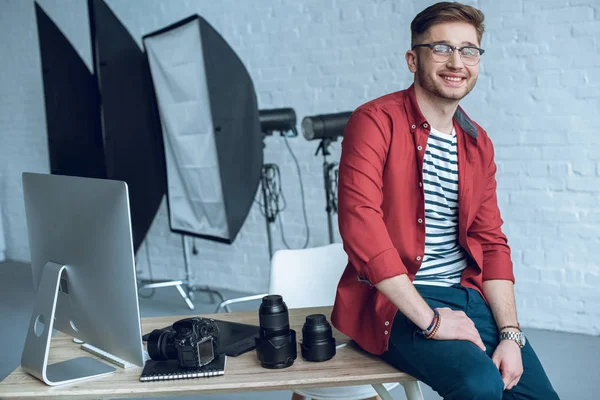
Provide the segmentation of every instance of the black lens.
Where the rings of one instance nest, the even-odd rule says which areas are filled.
[[[301,348],[303,358],[309,361],[319,362],[331,359],[336,353],[335,339],[333,335],[331,326],[323,314],[313,314],[306,317],[305,323],[302,329],[303,337]]]
[[[264,296],[259,312],[259,318],[261,330],[261,334],[266,338],[276,337],[287,334],[289,331],[289,316],[287,307],[281,296],[277,295]]]
[[[156,329],[151,332],[148,338],[147,344],[147,348],[150,358],[157,361],[165,361],[169,359],[177,359],[177,350],[173,344],[173,340],[174,332],[164,329]]]
[[[296,332],[289,327],[289,316],[287,306],[280,295],[270,295],[263,297],[261,305],[259,309],[259,316],[260,326],[259,335],[256,339],[256,346],[257,356],[263,367],[272,369],[285,368],[292,365],[297,356],[296,341]]]

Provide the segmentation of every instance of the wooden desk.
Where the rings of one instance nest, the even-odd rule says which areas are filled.
[[[116,372],[108,376],[70,385],[50,387],[25,372],[19,367],[0,384],[0,399],[29,398],[79,399],[90,398],[114,398],[152,396],[179,396],[197,394],[260,391],[291,390],[297,388],[343,386],[363,384],[372,384],[384,400],[391,398],[381,383],[399,382],[404,385],[409,400],[422,398],[417,381],[410,376],[397,370],[380,359],[359,349],[351,343],[345,347],[338,349],[335,357],[327,362],[317,363],[304,361],[298,346],[298,357],[290,368],[278,370],[262,369],[254,350],[237,357],[228,357],[225,375],[217,377],[153,382],[140,382],[141,367],[135,367],[125,370],[118,367]],[[91,354],[84,351],[67,336],[61,334],[52,339],[49,363]],[[301,340],[301,329],[307,315],[321,313],[330,317],[331,307],[290,309],[290,324],[297,333],[297,340]],[[217,319],[258,325],[258,311],[205,315]],[[170,316],[142,319],[142,328],[144,333],[170,325],[175,321],[189,316]],[[337,344],[345,343],[350,340],[334,328],[334,334]]]

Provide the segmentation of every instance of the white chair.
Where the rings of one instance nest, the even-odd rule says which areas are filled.
[[[333,305],[339,280],[347,264],[348,259],[341,244],[337,243],[320,247],[307,249],[279,250],[273,256],[271,262],[269,293],[282,295],[288,308],[297,308],[327,306]],[[392,400],[387,391],[398,386],[398,382],[381,385],[364,385],[340,387],[295,390],[296,393],[309,399],[322,400],[358,400],[380,395],[383,400]],[[409,400],[424,400],[418,381],[414,380],[403,385]]]

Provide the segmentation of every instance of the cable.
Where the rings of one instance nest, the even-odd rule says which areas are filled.
[[[150,258],[149,248],[148,243],[148,239],[146,238],[144,245],[146,253],[148,264],[149,274],[151,283],[154,283],[152,270],[152,266]],[[138,294],[140,298],[141,297],[145,299],[149,299],[153,297],[155,293],[155,288],[151,288],[151,290],[150,294],[146,295],[142,295],[138,290]]]
[[[339,171],[337,163],[329,163],[326,173],[329,186],[328,188],[327,203],[327,210],[337,214],[338,210],[338,200],[337,196],[338,180]]]
[[[260,209],[261,213],[270,223],[274,222],[278,214],[286,208],[287,204],[281,188],[281,176],[279,168],[276,164],[269,163],[263,166],[261,178],[261,187],[264,199],[262,203],[255,200],[256,203],[260,205]]]
[[[289,144],[288,138],[284,135],[284,140],[287,147],[295,163],[297,171],[300,187],[302,202],[303,214],[305,223],[306,235],[305,244],[300,248],[304,249],[307,248],[310,238],[310,232],[307,218],[306,205],[304,190],[302,179],[300,166],[298,161],[294,153]],[[279,219],[279,223],[281,231],[281,235],[284,245],[289,249],[291,248],[286,241],[282,222],[280,217]]]
[[[254,203],[258,204],[261,214],[266,218],[268,223],[273,223],[278,219],[282,241],[287,249],[293,248],[286,241],[282,220],[278,215],[287,208],[287,202],[282,190],[280,169],[277,164],[270,163],[263,166],[261,174],[261,186],[263,201],[258,201],[255,197]],[[282,135],[286,144],[288,150],[292,156],[296,167],[300,186],[302,201],[303,215],[305,224],[306,236],[304,244],[301,248],[306,249],[310,240],[310,231],[308,221],[305,196],[300,167],[299,163],[288,141],[288,135]],[[297,136],[295,128],[291,131]]]

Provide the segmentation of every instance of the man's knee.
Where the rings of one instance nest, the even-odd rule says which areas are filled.
[[[500,373],[495,367],[493,368],[484,368],[473,370],[470,374],[466,375],[458,382],[454,386],[454,390],[444,396],[445,399],[468,400],[501,400],[503,395],[504,385]]]

